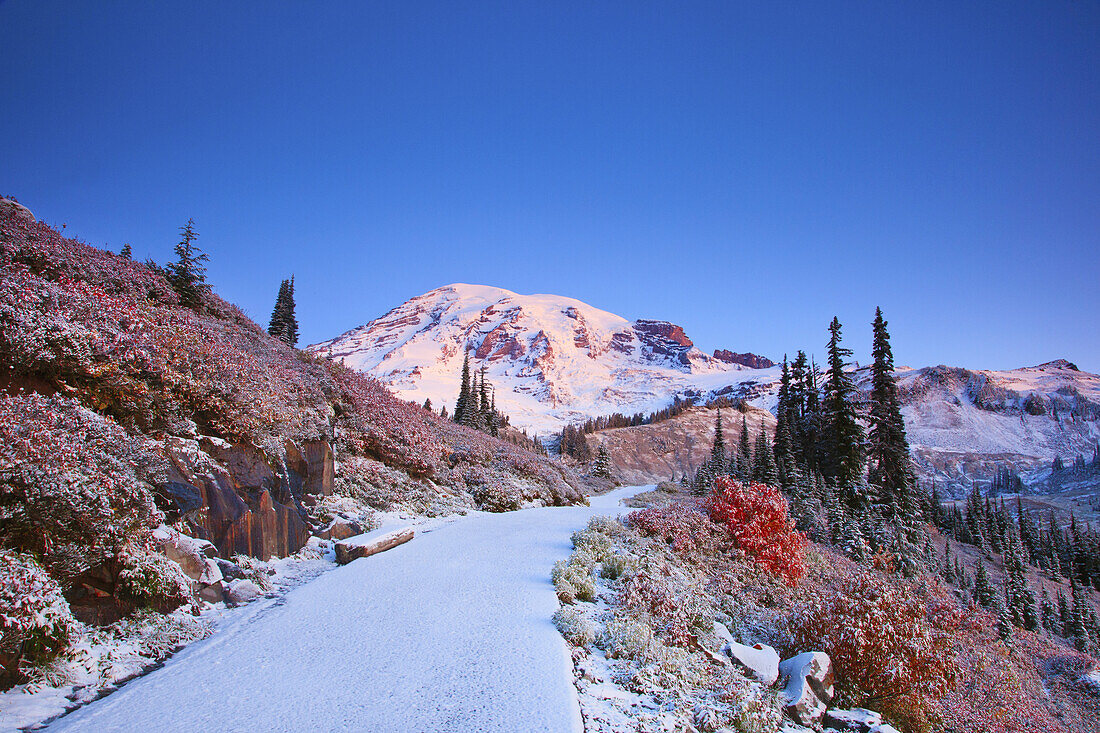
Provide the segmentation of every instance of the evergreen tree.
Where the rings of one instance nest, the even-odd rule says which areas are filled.
[[[591,475],[603,478],[610,478],[612,474],[612,465],[610,455],[605,445],[601,444],[597,450],[596,455],[591,470]]]
[[[715,432],[715,436],[713,441],[710,461],[715,471],[720,472],[725,465],[726,461],[726,452],[722,425],[721,412],[720,406],[716,411]]]
[[[470,398],[471,378],[469,360],[469,350],[467,347],[461,372],[460,391],[454,407],[453,420],[458,423],[464,423]]]
[[[277,338],[292,346],[296,346],[298,339],[298,326],[295,314],[295,305],[293,296],[294,282],[293,277],[289,279],[284,279],[281,284],[269,323],[268,332],[272,337]]]
[[[775,486],[778,482],[778,474],[777,469],[764,427],[761,424],[761,429],[757,436],[753,459],[752,480]]]
[[[432,411],[433,407],[430,398],[426,398],[422,408],[428,411]]]
[[[169,264],[167,270],[167,279],[177,293],[182,305],[194,309],[201,307],[204,294],[210,290],[205,278],[206,271],[205,264],[209,257],[194,244],[199,234],[195,231],[193,219],[189,219],[186,225],[180,228],[181,240],[175,247],[177,261]]]
[[[990,608],[996,597],[984,564],[979,558],[975,576],[975,585],[974,590],[975,600],[982,606],[986,608]]]
[[[873,363],[871,371],[872,379],[868,456],[870,466],[869,481],[880,489],[880,495],[890,517],[912,517],[916,509],[915,477],[913,472],[901,409],[901,402],[893,373],[894,365],[887,324],[879,307],[873,325]]]
[[[130,243],[125,243],[122,248],[120,252],[120,256],[128,259],[132,259],[132,249]]]
[[[743,414],[742,424],[739,438],[738,453],[738,470],[737,475],[739,479],[743,481],[749,479],[752,474],[753,463],[752,459],[749,434],[746,417]]]
[[[863,431],[858,421],[854,402],[855,396],[855,387],[850,376],[844,369],[848,364],[846,359],[853,352],[841,346],[841,325],[835,316],[829,327],[830,339],[828,346],[829,367],[827,375],[823,405],[825,428],[823,439],[823,469],[827,477],[837,480],[839,485],[846,488],[846,501],[854,508],[862,508],[866,503],[866,497],[858,496],[854,490],[862,477],[863,463]]]

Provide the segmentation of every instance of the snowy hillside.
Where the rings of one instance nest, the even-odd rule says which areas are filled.
[[[310,351],[339,359],[349,366],[379,378],[405,399],[453,407],[466,347],[475,369],[484,365],[496,392],[497,405],[519,426],[541,433],[559,429],[566,422],[604,414],[646,412],[665,407],[674,395],[695,395],[717,391],[732,385],[750,395],[754,386],[776,381],[778,368],[752,369],[737,361],[758,365],[771,363],[753,354],[736,354],[722,350],[712,357],[697,349],[680,326],[662,321],[630,321],[573,299],[554,295],[521,295],[499,288],[455,283],[415,297],[383,316],[331,340],[309,347]]]
[[[755,406],[773,410],[780,368],[750,368],[770,363],[752,354],[735,354],[723,349],[710,356],[696,348],[680,326],[661,321],[631,321],[570,298],[551,295],[521,295],[495,287],[455,284],[415,297],[381,317],[329,341],[310,347],[312,352],[331,356],[388,384],[404,399],[453,407],[464,351],[468,346],[474,368],[486,367],[498,404],[516,426],[539,433],[559,430],[564,423],[615,413],[650,412],[667,406],[675,396],[706,399],[719,395],[739,396]],[[1100,435],[1100,377],[1080,371],[1068,361],[1058,360],[1037,366],[1004,371],[983,371],[941,366],[898,370],[909,437],[921,474],[957,488],[991,475],[994,466],[1006,465],[1034,477],[1058,454],[1070,462],[1075,455],[1089,456]],[[864,391],[870,387],[867,367],[856,370],[855,377]]]

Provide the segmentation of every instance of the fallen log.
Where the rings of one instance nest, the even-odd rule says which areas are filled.
[[[411,528],[406,528],[385,534],[367,541],[356,541],[356,538],[351,538],[337,542],[335,546],[336,560],[341,565],[347,564],[358,558],[367,557],[403,544],[413,538],[415,531]]]

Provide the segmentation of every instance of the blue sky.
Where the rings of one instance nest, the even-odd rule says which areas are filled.
[[[412,296],[456,280],[568,295],[627,317],[664,318],[681,324],[700,347],[755,351],[776,358],[801,347],[822,354],[828,320],[838,315],[857,358],[867,360],[874,306],[887,313],[898,363],[1007,368],[1063,357],[1100,372],[1100,5],[1092,0],[1021,3],[684,3],[624,2],[374,3],[68,2],[9,0],[0,4],[0,189],[87,242],[115,249],[130,241],[138,258],[170,259],[179,226],[192,216],[211,259],[209,278],[219,292],[265,324],[280,280],[294,272],[303,343],[322,340],[373,318]]]

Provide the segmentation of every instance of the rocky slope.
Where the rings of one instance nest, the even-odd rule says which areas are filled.
[[[664,408],[676,397],[706,400],[722,395],[740,398],[757,408],[773,409],[780,370],[763,357],[718,349],[712,357],[701,352],[679,326],[661,321],[630,321],[569,298],[547,295],[522,296],[498,288],[453,284],[412,299],[380,318],[310,349],[314,353],[331,356],[390,385],[401,396],[418,402],[430,397],[434,405],[453,404],[464,351],[468,346],[474,367],[485,366],[496,389],[497,402],[516,426],[540,433],[559,430],[563,424],[618,412],[628,415]],[[1100,435],[1100,377],[1080,371],[1068,361],[1058,360],[1037,366],[1005,371],[975,370],[943,366],[899,370],[907,429],[921,475],[960,493],[976,479],[989,478],[996,466],[1006,465],[1037,481],[1056,455],[1070,462],[1075,455],[1090,456]],[[622,428],[612,432],[617,465],[628,480],[658,480],[687,469],[699,457],[685,447],[690,440],[708,446],[713,424],[690,412],[661,427]],[[864,392],[869,390],[869,370],[861,367],[854,375]]]

